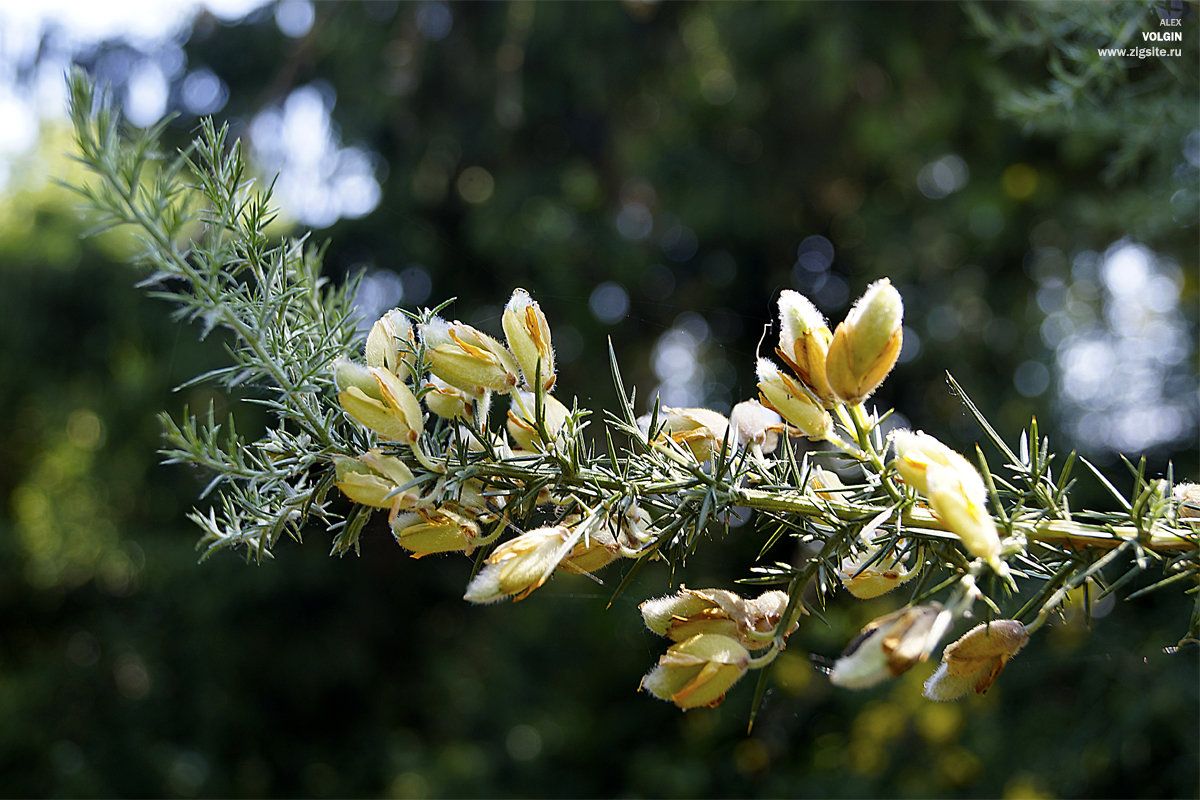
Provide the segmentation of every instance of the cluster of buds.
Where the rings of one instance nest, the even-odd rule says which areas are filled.
[[[853,689],[867,688],[904,673],[916,664],[927,660],[953,621],[954,613],[936,603],[900,609],[870,622],[850,644],[829,673],[834,684]],[[944,649],[940,666],[924,683],[924,695],[932,700],[947,701],[958,699],[973,690],[980,695],[987,692],[1007,663],[1030,640],[1027,628],[1016,620],[995,620],[976,626]]]
[[[335,456],[336,485],[352,502],[386,510],[395,540],[415,557],[433,553],[470,552],[495,541],[507,526],[504,498],[475,478],[455,474],[449,449],[444,460],[426,454],[425,411],[451,423],[452,441],[477,450],[484,445],[493,396],[509,398],[504,430],[488,441],[500,459],[523,453],[554,453],[575,415],[552,394],[557,379],[549,326],[538,304],[522,289],[515,290],[502,316],[505,343],[466,324],[429,315],[415,324],[399,310],[389,311],[372,326],[365,348],[365,365],[340,359],[334,366],[339,402],[348,416],[373,433],[380,444],[356,456]],[[704,461],[740,447],[760,459],[776,450],[783,435],[800,435],[846,447],[833,433],[832,409],[845,420],[882,382],[896,362],[901,344],[903,306],[896,291],[886,279],[873,283],[833,332],[813,304],[797,292],[783,291],[779,301],[780,337],[777,353],[790,372],[763,358],[757,364],[759,398],[738,403],[728,417],[710,409],[664,407],[638,421],[655,445]],[[644,602],[640,608],[647,629],[672,641],[639,688],[684,709],[717,705],[748,670],[767,665],[797,627],[802,605],[789,612],[789,594],[771,590],[751,600],[721,589],[681,589],[674,594]],[[557,572],[591,575],[620,557],[638,557],[658,535],[652,518],[631,499],[594,508],[543,491],[536,503],[556,503],[549,522],[503,541],[489,553],[466,589],[465,599],[475,604],[524,599]],[[998,532],[986,509],[987,493],[980,474],[961,456],[925,433],[893,432],[894,471],[926,500],[936,516],[960,537],[968,551],[1006,575]],[[934,604],[904,608],[868,624],[831,669],[831,682],[849,688],[868,687],[926,660],[960,612]],[[925,691],[934,699],[950,699],[971,689],[983,692],[1028,636],[1017,622],[992,623],[983,639],[978,628],[950,647]],[[873,534],[893,512],[884,512],[858,531],[835,574],[853,596],[864,599],[878,597],[916,576],[921,560],[909,567],[904,540],[879,544]],[[849,491],[835,473],[813,465],[807,472],[806,493],[834,504]]]
[[[752,600],[722,589],[692,590],[682,587],[678,593],[646,601],[640,607],[647,629],[673,642],[654,668],[642,678],[640,688],[655,697],[685,709],[716,706],[723,701],[726,693],[757,662],[750,652],[772,646],[772,654],[799,625],[795,621],[784,631],[778,630],[788,606],[789,596],[783,591],[769,591]]]
[[[480,525],[500,520],[505,498],[488,495],[479,479],[455,480],[444,464],[430,459],[423,449],[424,417],[421,405],[437,417],[460,424],[455,437],[471,446],[485,428],[493,395],[509,396],[506,431],[494,444],[501,457],[548,450],[563,433],[571,417],[568,408],[550,393],[556,382],[555,362],[548,323],[538,304],[521,288],[513,292],[502,319],[507,345],[468,325],[434,316],[415,324],[398,309],[390,311],[373,324],[365,345],[365,365],[341,359],[333,367],[344,413],[388,444],[355,456],[334,456],[335,484],[350,500],[368,507],[388,509],[390,526],[397,542],[415,557],[436,553],[461,552],[468,555],[500,534],[484,536]],[[526,531],[496,547],[467,588],[465,600],[485,604],[505,598],[521,599],[545,583],[556,570],[590,575],[620,556],[636,556],[651,538],[652,519],[635,503],[626,503],[623,512],[566,515],[555,524]],[[401,455],[406,448],[426,470],[419,478]]]
[[[779,436],[787,431],[787,426],[775,411],[765,407],[755,400],[746,400],[735,405],[728,418],[718,412],[704,408],[680,408],[664,407],[659,409],[657,441],[662,443],[668,440],[690,451],[697,460],[704,461],[718,454],[723,445],[733,449],[744,448],[759,455],[773,453],[778,446]],[[649,435],[652,421],[650,413],[637,419],[643,433]]]
[[[399,457],[374,449],[355,457],[334,457],[335,485],[352,501],[373,508],[389,510],[389,524],[397,542],[415,557],[436,553],[461,552],[469,554],[475,549],[480,533],[479,523],[494,520],[499,510],[483,497],[481,484],[477,481],[463,482],[455,492],[448,491],[446,477],[440,477],[426,494],[420,492],[410,467]]]
[[[897,361],[902,343],[903,304],[900,295],[886,278],[870,285],[833,333],[818,309],[805,296],[790,290],[783,291],[778,302],[780,331],[777,353],[794,374],[787,375],[769,360],[760,358],[757,363],[758,386],[763,403],[774,409],[803,435],[817,442],[827,438],[832,429],[832,420],[827,410],[841,404],[853,406],[861,404],[882,383]]]
[[[623,513],[609,514],[595,512],[584,518],[571,514],[560,524],[527,531],[501,544],[487,557],[482,568],[468,585],[464,599],[475,604],[486,604],[509,598],[518,602],[543,585],[556,570],[594,577],[594,573],[621,557],[638,557],[643,545],[654,537],[650,532],[650,517],[637,504],[631,504]]]
[[[806,297],[790,289],[782,292],[779,300],[780,338],[776,352],[792,371],[789,375],[769,359],[759,358],[756,364],[759,398],[736,404],[729,417],[705,408],[661,408],[658,415],[657,442],[669,440],[687,449],[701,462],[714,456],[724,444],[733,449],[741,447],[760,456],[775,451],[781,434],[804,436],[816,442],[831,438],[834,420],[828,410],[840,404],[858,406],[881,384],[896,362],[902,342],[903,305],[899,294],[886,278],[872,284],[833,333],[820,313]],[[651,414],[637,420],[645,434],[650,434]]]

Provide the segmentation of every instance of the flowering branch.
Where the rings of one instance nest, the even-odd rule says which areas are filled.
[[[156,154],[156,131],[130,136],[80,73],[71,76],[72,113],[80,159],[99,182],[75,187],[104,225],[131,225],[145,244],[146,285],[176,306],[178,316],[230,334],[232,365],[195,378],[252,395],[273,417],[264,435],[248,441],[228,423],[186,412],[181,424],[164,417],[167,462],[196,464],[211,472],[216,499],[208,512],[194,512],[206,551],[235,546],[265,558],[284,531],[295,537],[312,522],[325,523],[337,554],[356,549],[363,526],[380,510],[399,545],[414,557],[455,552],[474,558],[464,597],[472,604],[524,599],[560,572],[590,576],[620,561],[630,564],[613,597],[645,563],[662,559],[678,567],[736,512],[753,510],[763,542],[758,563],[740,584],[775,588],[749,598],[725,589],[680,589],[640,605],[646,627],[672,642],[640,688],[682,708],[716,705],[749,670],[765,670],[808,614],[816,616],[842,586],[855,598],[877,597],[911,583],[907,604],[864,627],[829,673],[835,685],[868,687],[928,659],[957,621],[982,611],[988,620],[948,647],[925,693],[938,701],[988,689],[1006,663],[1074,589],[1091,582],[1111,592],[1155,565],[1164,575],[1152,588],[1178,583],[1194,591],[1200,576],[1195,517],[1200,516],[1200,488],[1147,477],[1138,466],[1129,497],[1073,453],[1055,473],[1053,454],[1033,423],[1014,451],[950,379],[1005,464],[996,471],[977,445],[971,460],[926,433],[884,428],[888,417],[867,403],[897,362],[902,341],[903,299],[886,278],[873,283],[833,331],[809,300],[790,290],[779,296],[779,360],[757,359],[758,396],[737,404],[728,417],[709,409],[654,406],[640,417],[611,356],[620,405],[601,414],[579,406],[558,382],[551,326],[533,296],[517,288],[502,313],[503,340],[434,310],[394,309],[374,322],[364,344],[355,341],[350,286],[331,288],[320,276],[320,253],[300,242],[269,243],[270,192],[257,193],[246,179],[239,147],[208,122],[190,153],[165,161]],[[1076,463],[1087,465],[1120,502],[1118,512],[1076,512],[1068,502]],[[801,547],[796,561],[775,557],[784,538]],[[1105,568],[1133,557],[1127,573],[1111,581]]]

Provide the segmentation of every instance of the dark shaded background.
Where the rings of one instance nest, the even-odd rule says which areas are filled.
[[[1187,149],[1197,127],[1196,17],[1189,9],[1180,63],[1099,61],[1093,54],[1121,24],[1154,31],[1159,13],[1148,4],[987,5],[980,10],[952,4],[339,4],[318,4],[312,29],[297,38],[281,35],[272,6],[232,26],[202,15],[184,44],[188,70],[210,69],[224,84],[218,115],[245,136],[255,115],[306,86],[329,98],[340,141],[369,153],[383,195],[373,213],[321,228],[334,278],[365,269],[377,302],[423,304],[457,296],[453,316],[492,329],[513,285],[530,289],[551,319],[563,361],[559,385],[596,409],[611,403],[606,337],[644,399],[657,385],[724,409],[753,392],[753,355],[780,288],[806,291],[835,321],[870,281],[889,275],[905,296],[910,350],[876,399],[963,450],[980,436],[942,378],[949,369],[1011,439],[1034,413],[1061,452],[1080,446],[1127,484],[1111,450],[1077,435],[1043,324],[1056,305],[1038,290],[1080,284],[1079,255],[1136,241],[1183,275],[1176,311],[1192,351],[1158,386],[1195,412],[1196,166]],[[866,693],[835,692],[809,662],[828,663],[858,627],[897,602],[833,600],[827,627],[812,621],[791,640],[752,736],[746,736],[750,687],[738,687],[720,709],[683,714],[634,691],[662,646],[638,626],[636,600],[667,590],[668,574],[648,568],[608,612],[606,588],[566,576],[519,605],[472,609],[460,600],[469,565],[458,558],[407,560],[382,528],[368,529],[361,558],[328,559],[329,536],[316,529],[260,567],[223,553],[198,567],[186,515],[205,477],[156,465],[157,411],[226,403],[207,389],[170,390],[222,358],[220,347],[170,323],[166,308],[134,290],[123,238],[80,239],[85,224],[62,193],[31,182],[14,187],[0,212],[0,337],[5,377],[0,409],[0,793],[13,796],[1195,796],[1197,792],[1197,663],[1195,647],[1166,655],[1185,630],[1192,602],[1176,590],[1097,608],[1090,633],[1080,613],[1038,635],[986,697],[943,706],[919,698],[925,670]],[[745,526],[689,566],[686,583],[723,585],[745,573],[758,544]],[[1147,452],[1152,469],[1197,478],[1194,412],[1191,425]],[[113,41],[78,58],[120,91],[138,52]],[[185,110],[168,135],[182,145],[197,123],[180,101],[185,71],[172,84],[172,102]],[[664,384],[681,355],[664,344],[683,342],[696,361],[690,383]],[[629,311],[611,323],[592,311],[624,293]],[[1081,484],[1077,505],[1105,506],[1097,488]],[[45,153],[67,147],[47,134]]]

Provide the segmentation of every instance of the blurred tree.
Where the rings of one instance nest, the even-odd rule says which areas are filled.
[[[514,284],[533,290],[551,319],[564,365],[559,384],[597,406],[615,397],[601,362],[609,335],[639,396],[724,407],[752,393],[752,358],[779,288],[797,288],[834,316],[873,278],[890,274],[908,300],[908,352],[880,396],[918,426],[961,444],[979,437],[941,377],[949,369],[1004,431],[1053,414],[1054,338],[1045,335],[1049,293],[1080,283],[1079,257],[1130,236],[1171,263],[1190,355],[1173,368],[1194,392],[1197,221],[1177,192],[1195,188],[1195,14],[1185,17],[1185,57],[1176,62],[1093,60],[1110,27],[1156,30],[1156,10],[1141,3],[986,6],[977,12],[939,5],[877,4],[315,4],[311,27],[281,32],[291,0],[230,25],[199,17],[168,95],[184,114],[173,129],[181,146],[215,102],[285,186],[297,185],[288,212],[331,241],[327,262],[338,277],[367,268],[365,305],[422,304],[457,295],[454,316],[499,330],[499,309]],[[1114,606],[1085,637],[1080,613],[1025,650],[988,697],[950,706],[923,702],[909,681],[858,695],[832,691],[803,654],[835,655],[855,628],[890,605],[836,603],[828,627],[809,624],[782,659],[753,737],[744,736],[748,689],[717,710],[682,715],[633,692],[656,647],[634,628],[633,599],[661,590],[666,575],[647,575],[607,613],[605,588],[561,580],[521,606],[469,611],[459,600],[466,566],[449,558],[412,566],[380,530],[365,539],[362,558],[331,561],[319,536],[280,550],[276,563],[252,569],[225,555],[196,568],[184,516],[204,478],[153,467],[157,411],[222,401],[207,392],[178,397],[168,389],[222,359],[218,342],[199,345],[113,265],[130,245],[119,238],[84,239],[70,206],[31,179],[6,197],[0,223],[0,332],[7,390],[1,394],[0,537],[0,785],[6,795],[785,796],[1164,796],[1196,793],[1197,660],[1158,654],[1177,638],[1186,603],[1168,593]],[[731,533],[726,556],[690,564],[689,582],[722,581],[753,557],[756,544]],[[1196,467],[1194,401],[1191,420],[1152,452],[1154,466]],[[80,57],[121,87],[138,55],[112,59],[117,44]],[[1048,62],[1085,78],[1058,110],[1017,101],[1063,99]],[[340,201],[313,206],[303,186]],[[1059,447],[1088,445],[1051,428]],[[44,171],[61,176],[66,167],[47,154]],[[1108,291],[1092,272],[1092,303]]]

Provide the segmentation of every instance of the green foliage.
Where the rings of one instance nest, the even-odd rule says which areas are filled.
[[[183,426],[166,419],[168,463],[196,463],[216,471],[207,490],[228,483],[218,507],[192,517],[205,532],[200,544],[209,551],[239,545],[261,559],[285,531],[297,539],[307,517],[324,518],[328,454],[352,448],[331,422],[334,411],[320,402],[331,383],[329,364],[349,351],[354,331],[351,282],[333,289],[322,276],[320,253],[298,241],[271,242],[266,230],[273,219],[270,191],[257,192],[247,176],[240,145],[227,146],[227,128],[206,123],[192,153],[164,161],[158,151],[162,127],[125,136],[107,98],[96,96],[86,76],[77,71],[70,79],[71,104],[80,159],[99,180],[77,188],[98,215],[97,231],[121,224],[134,226],[145,249],[134,258],[149,272],[140,285],[176,306],[175,319],[200,324],[202,338],[218,328],[231,334],[231,363],[191,378],[184,386],[213,381],[227,389],[250,392],[249,401],[262,406],[273,420],[263,435],[252,442],[238,437],[231,417],[224,437],[211,409],[204,424],[185,410]],[[195,185],[183,179],[185,167]]]
[[[1000,114],[1019,123],[1028,131],[1061,139],[1065,153],[1103,153],[1107,164],[1101,175],[1110,188],[1129,178],[1152,190],[1156,203],[1137,203],[1135,234],[1156,236],[1200,214],[1200,196],[1196,190],[1195,169],[1181,169],[1179,155],[1195,129],[1195,88],[1200,82],[1196,59],[1189,57],[1117,57],[1100,51],[1179,47],[1178,43],[1143,42],[1142,32],[1182,32],[1182,27],[1161,27],[1161,19],[1183,14],[1182,6],[1174,11],[1169,3],[1120,2],[1101,5],[1086,3],[1051,3],[1035,10],[1029,5],[1001,14],[977,2],[964,6],[977,32],[985,38],[994,52],[1005,57],[1043,60],[1050,77],[1044,86],[1032,87],[998,70],[993,75]],[[1100,203],[1090,203],[1078,213],[1128,216],[1131,209],[1122,193],[1121,201],[1105,210]]]

